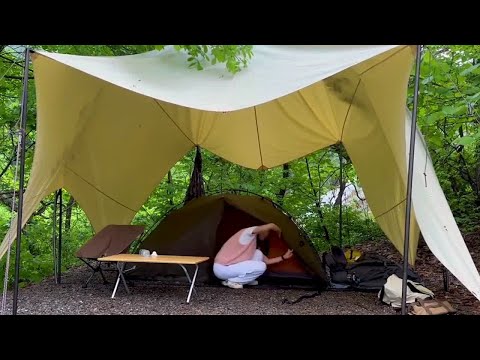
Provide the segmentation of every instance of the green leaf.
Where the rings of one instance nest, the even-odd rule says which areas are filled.
[[[473,95],[468,97],[468,99],[472,102],[477,102],[480,98],[480,92],[477,93]]]
[[[432,75],[429,76],[423,80],[422,81],[421,83],[424,85],[428,84],[434,80],[434,76]]]
[[[463,104],[459,106],[446,106],[442,108],[442,112],[447,115],[455,115],[464,112],[466,112],[467,108],[467,106]]]
[[[454,142],[455,144],[460,145],[466,146],[471,144],[475,142],[476,138],[473,136],[463,136],[465,137],[457,138]]]
[[[427,115],[426,122],[429,126],[430,125],[434,124],[436,121],[444,117],[446,115],[441,111],[440,111],[429,115],[428,117]]]
[[[461,76],[465,76],[469,74],[475,70],[480,66],[480,63],[469,67],[460,73]]]
[[[436,147],[437,148],[441,148],[442,146],[442,140],[440,136],[432,136],[430,139],[430,143]]]

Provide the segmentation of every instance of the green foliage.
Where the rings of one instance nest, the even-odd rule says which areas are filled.
[[[209,62],[212,66],[217,63],[224,63],[228,71],[233,74],[238,73],[241,69],[246,67],[253,54],[253,45],[173,45],[174,49],[177,51],[185,51],[189,56],[187,60],[190,67],[194,67],[198,70],[204,70],[205,62]],[[165,49],[166,45],[156,45],[156,50],[161,50]]]
[[[19,282],[20,286],[27,285],[32,282],[37,282],[49,276],[53,276],[54,270],[53,243],[52,239],[53,231],[52,225],[53,215],[53,207],[47,207],[40,217],[40,215],[32,217],[28,225],[24,230],[22,237],[21,250],[21,261]],[[73,206],[72,221],[71,226],[69,231],[64,230],[62,234],[62,272],[64,272],[72,266],[82,264],[74,255],[78,248],[94,235],[92,229],[83,211],[77,206]],[[11,285],[14,280],[14,275],[16,244],[15,242],[11,249],[10,265],[9,270],[9,284]],[[8,228],[10,216],[10,212],[5,211],[5,209],[0,207],[0,220],[8,225],[2,228],[2,238]],[[3,281],[5,273],[5,269],[6,255],[0,263],[0,278],[2,281],[0,288],[3,289]],[[70,195],[64,191],[63,193],[64,214],[66,212]],[[49,203],[53,201],[53,195],[44,200]]]
[[[480,221],[477,215],[480,208],[480,176],[480,134],[478,104],[480,97],[480,46],[460,46],[430,45],[425,47],[422,61],[418,119],[418,123],[428,145],[435,167],[437,175],[458,223],[462,230],[466,232],[474,231],[480,228]],[[411,85],[409,103],[412,103],[413,86]]]

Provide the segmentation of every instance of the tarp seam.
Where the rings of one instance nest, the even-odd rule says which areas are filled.
[[[133,212],[134,213],[138,212],[137,211],[132,209],[129,207],[123,204],[109,195],[104,192],[77,173],[73,170],[67,166],[65,166],[65,169],[69,170],[71,172],[86,183],[105,196],[119,205]]]
[[[396,55],[402,51],[409,48],[407,47],[409,46],[405,46],[403,47],[392,54],[386,58],[379,62],[373,65],[369,68],[365,70],[361,73],[358,75],[360,76],[364,75],[367,72],[388,60],[392,57]]]
[[[171,121],[179,130],[193,145],[198,145],[191,139],[185,133],[180,127],[172,118],[166,111],[163,107],[158,101],[157,99],[153,99],[152,97],[152,99]]]
[[[351,100],[346,114],[344,120],[341,134],[340,141],[343,142],[343,138],[345,126],[350,112],[350,110],[356,95],[360,84],[362,79],[360,77]]]
[[[297,91],[302,101],[308,108],[317,120],[320,117],[317,117],[314,109],[309,102],[308,102],[303,94],[302,90]],[[330,99],[330,95],[329,94],[326,90],[326,94],[329,99],[328,103],[330,112],[330,116],[335,119],[335,113],[332,106]],[[336,135],[329,127],[329,133],[333,136],[331,137],[336,137]],[[325,84],[322,84],[324,89],[325,88]],[[320,121],[321,123],[321,118]]]
[[[375,219],[377,219],[390,212],[400,205],[406,201],[406,199],[404,199],[392,207],[390,209],[375,217]]]
[[[262,153],[260,141],[260,138],[258,124],[257,109],[255,105],[254,107],[255,120],[256,124],[257,136],[259,151],[261,166],[264,166],[263,158]]]

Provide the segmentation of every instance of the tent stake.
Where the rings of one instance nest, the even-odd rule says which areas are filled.
[[[408,265],[409,251],[410,233],[411,211],[412,184],[413,176],[414,155],[415,145],[416,124],[418,103],[420,73],[420,69],[422,50],[421,45],[417,45],[416,50],[416,61],[415,84],[412,121],[411,127],[410,138],[409,157],[408,174],[407,189],[406,206],[405,229],[405,236],[403,258],[402,298],[402,303],[401,312],[403,316],[407,314],[406,298],[407,288],[407,277]]]
[[[22,225],[24,184],[25,160],[25,134],[27,114],[28,90],[29,63],[30,61],[30,50],[28,46],[25,49],[25,61],[24,70],[23,87],[21,111],[21,117],[20,136],[21,140],[20,157],[20,174],[18,199],[17,222],[16,254],[15,269],[14,293],[13,300],[13,315],[17,315],[18,290],[19,282],[21,245]]]

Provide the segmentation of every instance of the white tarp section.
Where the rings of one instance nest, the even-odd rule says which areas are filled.
[[[457,225],[436,175],[431,158],[428,152],[426,144],[421,133],[417,128],[415,140],[415,147],[414,172],[412,188],[412,202],[422,234],[429,248],[439,261],[478,299],[480,299],[480,281],[479,274]],[[411,125],[412,123],[411,114],[407,113],[406,132],[407,156],[408,162]]]
[[[159,100],[193,109],[222,112],[239,110],[277,99],[313,84],[352,66],[395,48],[397,46],[354,46],[339,45],[335,46],[314,46],[319,51],[312,51],[313,46],[254,46],[254,56],[248,66],[248,70],[233,75],[225,72],[223,64],[216,66],[208,66],[203,70],[186,69],[185,59],[171,48],[166,48],[160,57],[156,51],[136,55],[117,57],[96,57],[76,56],[38,51],[38,53],[121,87]],[[292,64],[295,64],[295,71],[292,71]],[[218,81],[221,77],[227,81]]]

